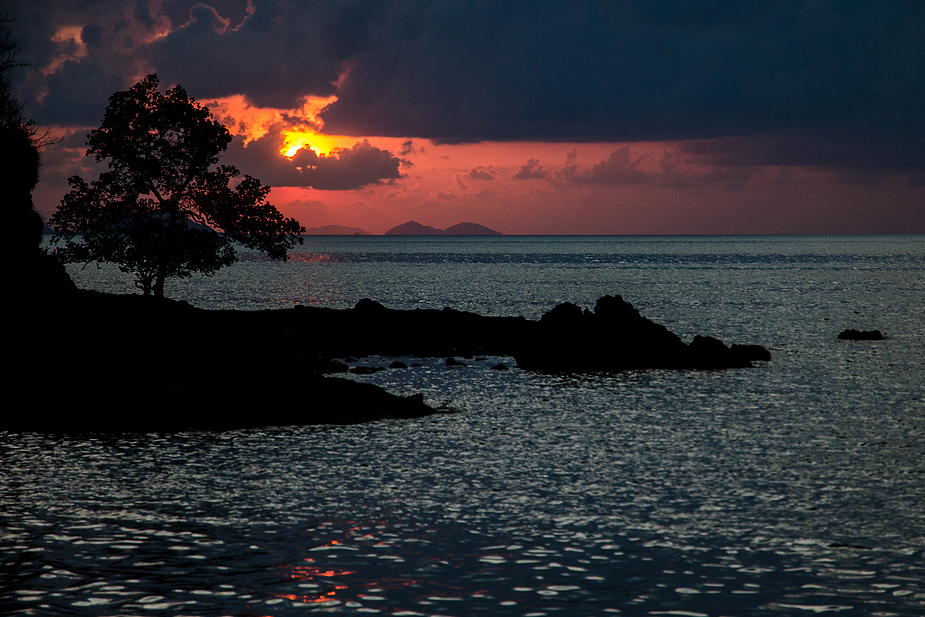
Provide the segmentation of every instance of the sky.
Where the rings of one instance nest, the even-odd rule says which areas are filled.
[[[19,69],[13,79],[26,112],[57,141],[44,150],[42,178],[32,198],[47,219],[68,189],[66,178],[75,174],[95,180],[101,168],[85,155],[87,133],[100,125],[109,96],[156,72],[164,89],[179,84],[235,135],[222,160],[272,187],[270,202],[308,228],[341,224],[377,234],[410,220],[438,228],[471,221],[507,234],[824,234],[925,233],[925,1],[869,0],[684,1],[300,0],[3,0],[21,59],[34,67]]]

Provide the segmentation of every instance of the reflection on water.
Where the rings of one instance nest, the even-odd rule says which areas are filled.
[[[490,315],[520,315],[535,319],[561,301],[590,306],[602,295],[619,293],[660,323],[679,317],[676,307],[699,312],[704,304],[732,304],[727,318],[741,319],[748,293],[756,294],[755,303],[765,313],[778,309],[772,302],[783,292],[788,300],[857,301],[857,285],[882,280],[888,289],[925,266],[925,241],[921,236],[869,237],[405,237],[362,236],[358,237],[307,237],[303,245],[295,247],[288,262],[276,262],[259,253],[241,249],[240,262],[211,276],[169,281],[167,294],[203,308],[251,310],[291,306],[298,304],[348,309],[365,296],[397,309],[449,307]],[[83,267],[72,265],[67,269],[79,286],[115,293],[137,293],[130,277],[111,265]]]
[[[294,263],[328,263],[344,261],[344,257],[342,254],[299,251],[293,251],[290,255],[288,261]],[[246,253],[239,256],[242,261],[265,261],[270,259],[258,253]]]
[[[785,240],[733,240],[634,240],[630,250],[598,239],[470,244],[440,240],[413,242],[404,252],[458,255],[447,259],[403,257],[398,241],[352,240],[305,247],[308,253],[350,257],[283,264],[247,260],[211,292],[219,304],[230,298],[255,298],[253,308],[312,297],[321,305],[350,306],[365,294],[397,308],[455,306],[490,314],[530,313],[565,299],[589,305],[603,291],[622,295],[688,340],[697,333],[770,347],[774,360],[749,370],[688,372],[644,371],[614,375],[552,376],[488,368],[512,358],[470,359],[466,368],[446,370],[443,359],[398,358],[414,368],[350,376],[402,394],[422,393],[428,403],[452,410],[434,417],[342,427],[305,427],[228,433],[65,438],[0,433],[0,613],[19,615],[243,615],[283,617],[308,613],[408,615],[816,615],[925,615],[925,316],[918,308],[925,293],[925,254],[921,242]],[[846,327],[881,328],[891,339],[877,343],[837,341],[836,333]],[[600,255],[602,266],[529,256],[543,254]],[[521,256],[500,267],[483,256],[464,264],[466,251]],[[361,358],[360,364],[387,366],[393,358]],[[638,256],[623,264],[604,256],[608,253]]]
[[[459,412],[417,420],[346,427],[314,427],[159,437],[56,439],[37,436],[3,437],[3,566],[8,592],[0,609],[25,614],[289,615],[316,609],[344,613],[443,615],[664,614],[738,615],[819,613],[920,615],[925,602],[923,577],[925,461],[921,414],[887,416],[874,400],[843,415],[826,393],[782,382],[775,366],[735,372],[676,373],[653,371],[614,376],[550,377],[487,368],[501,358],[488,358],[452,372],[427,359],[419,368],[355,377],[400,391],[415,388],[452,400]]]

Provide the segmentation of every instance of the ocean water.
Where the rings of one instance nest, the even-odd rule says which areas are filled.
[[[0,613],[18,615],[237,615],[278,617],[308,613],[406,615],[848,615],[925,615],[925,236],[885,237],[679,237],[309,238],[288,263],[269,262],[252,253],[214,277],[168,283],[167,294],[206,308],[262,309],[304,304],[347,308],[365,296],[397,309],[455,307],[484,314],[538,316],[561,301],[591,307],[602,294],[618,294],[687,340],[698,334],[769,347],[773,360],[748,369],[722,371],[653,371],[561,376],[519,371],[510,357],[468,358],[466,367],[447,369],[442,358],[398,358],[421,366],[352,377],[401,394],[421,393],[441,414],[416,420],[171,435],[58,437],[0,434]],[[130,293],[132,281],[114,269],[71,268],[79,286]],[[886,341],[839,341],[836,334],[847,328],[882,330]],[[354,365],[384,366],[396,358],[357,358]],[[510,371],[489,370],[502,361]]]

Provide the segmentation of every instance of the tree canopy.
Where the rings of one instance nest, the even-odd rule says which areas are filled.
[[[23,115],[23,106],[17,99],[12,81],[13,69],[29,66],[18,60],[19,46],[13,41],[9,24],[14,20],[7,16],[0,16],[0,152],[2,159],[0,166],[0,181],[8,195],[7,201],[15,202],[17,206],[27,203],[23,196],[28,196],[38,181],[40,157],[40,148],[43,144],[43,137],[38,137],[34,122]],[[31,196],[29,197],[27,209],[32,210]],[[10,197],[11,192],[16,195]]]
[[[22,104],[17,99],[12,77],[16,69],[30,66],[18,59],[19,48],[12,38],[10,26],[14,19],[0,15],[0,185],[3,189],[1,203],[8,237],[5,242],[5,248],[18,257],[19,262],[13,277],[21,294],[29,287],[30,293],[52,287],[45,275],[49,266],[55,271],[55,281],[65,269],[39,249],[43,239],[43,219],[34,209],[31,193],[39,180],[41,149],[48,143],[47,134],[39,134],[34,121],[24,115]]]
[[[162,297],[166,277],[187,277],[194,273],[209,275],[236,261],[235,242],[266,253],[272,258],[286,260],[290,248],[301,242],[304,229],[295,219],[285,217],[266,200],[270,189],[251,176],[242,177],[234,166],[217,164],[231,140],[230,132],[178,85],[161,94],[157,75],[151,74],[126,91],[111,95],[101,126],[89,134],[87,155],[107,164],[109,168],[90,184],[78,175],[68,179],[71,188],[49,222],[57,233],[55,254],[65,262],[110,262],[135,275],[135,285],[145,293]]]
[[[11,80],[12,69],[26,66],[26,64],[18,60],[19,47],[12,39],[9,24],[14,20],[7,16],[0,16],[0,127],[6,129],[15,128],[28,132],[30,137],[34,134],[34,125],[32,121],[25,118],[22,113],[23,107],[16,98]]]

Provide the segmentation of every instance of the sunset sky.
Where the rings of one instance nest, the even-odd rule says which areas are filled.
[[[472,221],[508,234],[604,234],[925,233],[925,1],[677,1],[317,0],[130,0],[126,1],[6,0],[3,5],[26,67],[13,77],[27,114],[59,141],[44,151],[42,180],[34,195],[36,207],[47,219],[67,190],[66,178],[74,173],[93,179],[100,171],[85,154],[87,132],[99,126],[110,95],[156,71],[164,88],[179,84],[227,126],[235,136],[223,160],[273,187],[271,202],[307,227],[339,224],[378,233],[410,220],[439,228]]]

